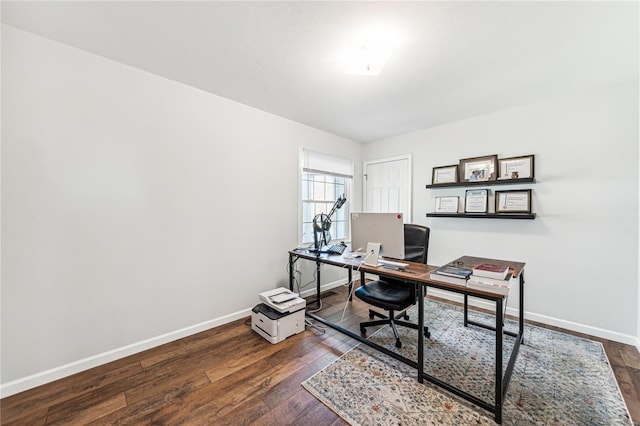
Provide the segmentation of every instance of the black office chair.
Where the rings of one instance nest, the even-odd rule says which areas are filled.
[[[416,284],[394,279],[385,278],[363,284],[355,291],[355,295],[365,302],[375,307],[383,309],[389,312],[388,316],[369,309],[369,319],[376,317],[383,318],[379,320],[360,323],[360,331],[365,336],[367,327],[376,325],[389,324],[392,328],[396,341],[396,347],[400,349],[401,343],[396,325],[406,326],[418,330],[418,324],[407,322],[400,319],[409,320],[406,309],[415,304],[417,299],[417,289]],[[412,224],[404,224],[405,248],[405,260],[427,264],[427,259],[430,228]],[[425,337],[430,337],[429,328],[425,326],[423,330]],[[364,273],[361,273],[361,283],[364,282]],[[395,312],[401,313],[395,316]]]

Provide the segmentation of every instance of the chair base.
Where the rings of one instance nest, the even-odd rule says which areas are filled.
[[[395,347],[400,348],[402,346],[396,326],[399,325],[414,329],[419,330],[418,324],[411,323],[399,319],[402,318],[408,321],[409,317],[405,310],[396,316],[395,316],[393,311],[389,311],[389,316],[377,312],[369,309],[369,318],[372,319],[376,316],[383,319],[364,322],[360,322],[360,330],[363,335],[366,335],[366,327],[389,324],[392,328],[396,342]],[[423,334],[426,338],[430,338],[430,333],[427,326],[424,326]]]

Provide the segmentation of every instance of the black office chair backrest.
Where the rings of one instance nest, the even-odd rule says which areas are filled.
[[[405,252],[405,256],[404,260],[426,264],[427,260],[430,230],[428,227],[412,224],[404,224]],[[382,278],[388,285],[406,288],[406,281],[388,278]],[[415,288],[412,286],[413,294],[415,294]]]
[[[404,224],[405,252],[405,260],[427,264],[427,261],[430,229],[424,226],[412,224]]]

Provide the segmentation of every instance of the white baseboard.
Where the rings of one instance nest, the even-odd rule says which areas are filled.
[[[58,367],[9,382],[0,385],[0,398],[6,397],[87,370],[164,344],[246,317],[250,315],[251,308],[241,311],[158,336],[139,342],[89,357]]]
[[[321,292],[327,291],[340,286],[344,285],[348,283],[348,279],[341,279],[336,281],[322,285],[321,286]],[[312,288],[306,289],[306,291],[303,287],[303,291],[300,292],[300,296],[303,297],[314,296],[316,293],[316,285],[314,284]]]
[[[640,339],[636,337],[617,332],[557,318],[525,311],[525,319],[542,323],[548,325],[554,326],[577,332],[618,342],[635,346],[640,350]],[[463,296],[457,294],[436,289],[429,289],[429,295],[430,295],[457,302],[463,303]],[[495,310],[495,304],[476,298],[471,298],[469,301],[470,305],[490,310]],[[348,283],[347,279],[344,279],[321,285],[321,291],[326,291]],[[302,297],[313,296],[316,291],[315,284],[311,289],[305,290],[300,293]],[[507,306],[507,315],[518,316],[518,309]]]
[[[96,355],[61,366],[12,381],[0,385],[0,398],[4,398],[41,385],[96,367],[185,337],[249,316],[252,308],[248,308],[234,313],[172,332]],[[627,344],[634,345],[640,350],[640,340],[636,337],[615,332],[529,312],[525,312],[525,318],[531,320]],[[462,296],[434,289],[430,289],[429,294],[438,297],[462,303]],[[347,279],[342,279],[321,286],[321,291],[326,291],[347,284]],[[470,304],[487,309],[496,309],[490,303],[475,299],[471,299]],[[300,292],[302,297],[312,296],[317,291],[315,287]],[[517,309],[507,308],[507,314],[517,315]]]
[[[6,383],[0,384],[0,398],[4,398],[71,375],[150,349],[230,322],[249,316],[251,312],[251,307],[231,314],[142,341],[83,359]],[[337,287],[346,284],[348,280],[344,279],[322,285],[320,291],[326,291]],[[316,291],[315,284],[313,287],[301,292],[302,297],[314,295]]]
[[[640,349],[638,338],[617,332],[557,318],[525,311],[525,319],[582,333],[622,343],[636,346]],[[449,292],[443,291],[436,289],[429,289],[429,295],[461,303],[463,303],[463,296]],[[472,298],[468,300],[470,305],[491,310],[495,310],[495,304],[480,299]],[[518,316],[518,311],[516,308],[508,307],[506,313],[509,315]]]

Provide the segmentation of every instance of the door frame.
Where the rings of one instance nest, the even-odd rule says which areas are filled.
[[[404,160],[408,160],[407,176],[408,206],[408,210],[405,218],[404,223],[412,223],[412,153],[403,155],[379,159],[367,161],[363,161],[363,174],[362,179],[363,201],[363,211],[367,204],[367,166],[374,164]]]

